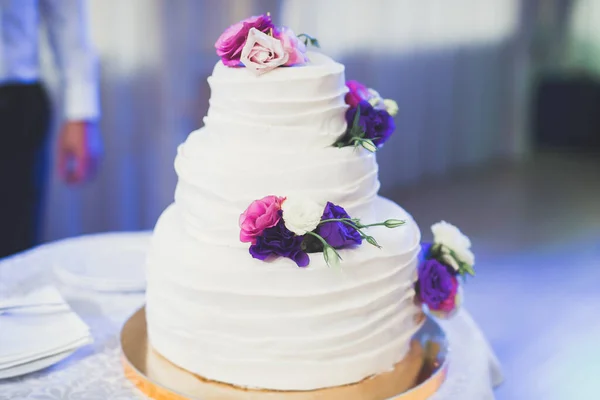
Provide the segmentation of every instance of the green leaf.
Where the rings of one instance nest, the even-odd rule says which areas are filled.
[[[465,275],[468,274],[472,276],[475,276],[475,272],[472,266],[466,263],[461,262],[460,264],[459,262],[459,267],[461,274]]]
[[[306,45],[308,45],[309,39],[308,40],[308,35],[304,34],[301,34],[297,35],[298,38],[299,39]]]
[[[310,45],[317,48],[320,48],[320,44],[318,40],[315,38],[307,34],[303,33],[296,36],[307,46],[310,44]]]
[[[448,249],[451,256],[455,259],[459,266],[459,273],[464,276],[464,275],[469,274],[467,275],[475,276],[475,272],[473,266],[468,264],[460,259],[452,249]]]
[[[355,115],[353,119],[353,123],[352,126],[358,126],[360,117],[360,105],[357,105],[357,107]]]
[[[376,150],[376,146],[374,145],[373,141],[369,139],[365,139],[366,133],[360,125],[360,105],[358,105],[354,116],[345,135],[333,144],[339,148],[347,146],[354,146],[356,150],[357,146],[361,146],[373,152]]]
[[[359,105],[356,113],[349,131],[349,135],[354,138],[363,138],[366,136],[366,132],[360,125],[360,107]]]
[[[364,138],[364,133],[361,127],[359,126],[351,126],[348,131],[348,135],[351,139],[349,140],[355,141],[355,140]]]
[[[441,250],[441,245],[437,243],[433,243],[429,250],[429,257],[432,258],[438,259],[440,258],[442,253]]]

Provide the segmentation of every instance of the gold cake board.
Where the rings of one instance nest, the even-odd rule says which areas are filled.
[[[246,389],[208,380],[184,370],[171,363],[151,348],[148,342],[145,310],[143,306],[126,321],[121,332],[121,343],[125,376],[141,391],[148,397],[158,400],[182,400],[187,399],[218,400],[336,400],[425,400],[437,391],[445,379],[448,367],[446,358],[448,349],[445,334],[436,322],[428,318],[422,328],[413,337],[409,354],[389,372],[378,375],[350,385],[307,391],[278,391]]]

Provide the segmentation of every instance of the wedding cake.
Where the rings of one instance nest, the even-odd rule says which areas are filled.
[[[378,195],[379,183],[375,151],[383,146],[394,130],[395,103],[356,82],[346,82],[343,65],[322,54],[305,50],[317,40],[273,25],[268,14],[245,20],[227,29],[215,44],[220,59],[208,80],[211,90],[210,107],[202,128],[192,133],[179,148],[174,165],[179,178],[173,203],[163,212],[155,227],[148,263],[146,315],[151,348],[175,365],[201,377],[239,387],[287,391],[304,391],[350,384],[393,369],[408,353],[411,337],[421,326],[423,304],[433,312],[450,313],[459,301],[457,277],[473,266],[468,240],[449,224],[438,224],[435,243],[422,252],[420,230],[410,215],[398,205]],[[419,263],[425,264],[423,277],[418,270]]]

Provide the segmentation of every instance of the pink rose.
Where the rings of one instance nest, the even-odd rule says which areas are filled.
[[[356,107],[362,100],[368,101],[370,96],[369,89],[364,85],[356,81],[352,80],[346,82],[346,86],[349,88],[349,92],[345,95],[345,102],[351,107]]]
[[[281,205],[285,198],[271,195],[258,200],[253,201],[240,217],[239,224],[241,229],[240,234],[240,241],[255,244],[257,236],[261,235],[265,229],[275,226],[279,221],[281,217],[279,212],[281,209]]]
[[[261,74],[283,65],[288,61],[289,56],[284,50],[281,41],[254,28],[251,28],[246,43],[243,47],[240,60],[246,68],[258,74]]]
[[[307,62],[306,54],[306,45],[301,41],[297,37],[292,30],[286,27],[276,28],[274,36],[280,40],[284,50],[288,55],[288,60],[285,64],[285,66],[289,66],[303,64]]]
[[[220,36],[215,44],[217,54],[225,65],[231,67],[239,66],[242,50],[246,42],[250,30],[253,28],[265,33],[274,27],[269,15],[261,15],[250,17],[231,26]]]

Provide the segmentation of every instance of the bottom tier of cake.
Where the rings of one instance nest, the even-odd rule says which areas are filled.
[[[264,262],[253,259],[243,244],[233,243],[230,248],[196,241],[184,231],[181,214],[176,204],[166,210],[157,223],[148,262],[147,314],[149,339],[152,346],[162,355],[177,366],[211,380],[244,387],[278,390],[309,390],[350,384],[390,370],[408,354],[411,338],[421,325],[420,310],[413,302],[420,234],[414,221],[403,209],[388,200],[381,198],[376,203],[378,220],[393,218],[407,220],[405,225],[395,229],[371,228],[369,234],[375,236],[383,249],[364,244],[358,248],[341,250],[341,269],[328,268],[319,253],[312,254],[309,267],[300,268],[287,258]]]

